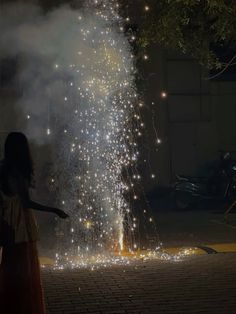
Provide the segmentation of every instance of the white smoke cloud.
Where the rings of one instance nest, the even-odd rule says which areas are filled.
[[[18,112],[24,116],[27,126],[23,129],[31,139],[37,143],[49,143],[56,158],[55,182],[58,198],[73,217],[73,230],[78,230],[67,237],[73,243],[81,244],[81,239],[86,239],[84,244],[88,250],[88,243],[94,248],[122,247],[123,235],[123,219],[128,207],[122,193],[128,188],[122,180],[122,170],[137,160],[137,148],[130,125],[136,99],[133,60],[129,43],[120,27],[120,19],[116,10],[116,2],[103,0],[99,5],[94,4],[78,11],[65,6],[44,14],[38,6],[14,3],[1,8],[0,25],[1,30],[0,39],[0,58],[17,58],[18,64],[17,81],[22,94],[16,105]]]
[[[0,58],[10,57],[17,58],[19,65],[17,81],[19,88],[24,92],[17,107],[25,116],[30,115],[27,131],[28,135],[38,141],[44,141],[47,128],[51,127],[50,117],[56,116],[59,123],[60,117],[64,117],[63,124],[65,124],[66,96],[70,94],[68,102],[75,104],[79,100],[75,90],[70,89],[69,84],[86,89],[88,80],[95,77],[95,69],[90,65],[99,59],[103,60],[107,51],[101,50],[100,35],[107,30],[107,21],[86,10],[77,11],[65,6],[44,14],[40,7],[33,5],[15,3],[11,5],[2,5],[0,19],[1,32],[0,37]],[[102,72],[110,72],[111,77],[114,69],[103,61],[95,63],[98,78]],[[112,34],[117,47],[124,47],[124,39],[123,34],[118,34],[116,28]],[[127,58],[127,68],[122,68],[119,77],[122,82],[127,75],[126,71],[130,66],[130,58]],[[119,63],[121,58],[118,52],[111,51],[112,57]],[[128,56],[130,52],[127,44],[122,53]],[[81,66],[87,70],[81,75],[77,72]],[[103,92],[97,84],[96,95]],[[98,54],[93,53],[98,47]],[[89,29],[90,34],[86,34]]]

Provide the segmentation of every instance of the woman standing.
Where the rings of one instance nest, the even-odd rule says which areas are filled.
[[[62,218],[68,218],[67,214],[61,210],[41,205],[32,201],[29,196],[29,188],[32,187],[33,175],[33,168],[28,141],[24,134],[17,132],[13,132],[8,135],[5,144],[4,158],[0,170],[0,247],[2,247],[2,259],[0,267],[0,313],[5,314],[44,314],[45,310],[41,280],[40,275],[40,268],[36,244],[39,238],[37,225],[33,213],[32,209],[55,213]]]

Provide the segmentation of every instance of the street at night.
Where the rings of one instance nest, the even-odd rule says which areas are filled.
[[[166,259],[140,259],[130,262],[130,265],[114,265],[91,270],[91,268],[53,270],[48,266],[42,270],[44,288],[48,313],[68,313],[72,314],[83,313],[106,314],[141,313],[235,313],[236,303],[236,294],[235,290],[236,272],[235,264],[236,254],[236,228],[234,215],[226,224],[220,212],[203,210],[201,211],[177,212],[169,211],[168,216],[164,212],[158,214],[159,222],[161,227],[159,231],[163,238],[164,245],[163,251],[167,253]],[[187,248],[186,253],[179,260],[175,260],[175,255]],[[189,249],[193,251],[189,257]]]
[[[75,314],[80,313],[101,314],[105,313],[114,314],[132,313],[136,314],[151,313],[235,313],[236,303],[235,280],[236,282],[236,270],[235,265],[236,253],[228,254],[217,254],[188,257],[179,262],[163,261],[151,261],[123,267],[117,266],[111,268],[92,271],[80,269],[76,270],[52,271],[46,270],[42,271],[48,312],[62,314],[66,313]]]
[[[236,313],[236,57],[236,0],[2,0],[0,6],[0,314],[91,314]]]

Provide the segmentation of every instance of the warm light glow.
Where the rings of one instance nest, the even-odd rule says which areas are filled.
[[[162,98],[166,98],[167,96],[167,94],[164,90],[162,93],[161,91],[161,96]]]
[[[92,222],[90,221],[86,221],[85,224],[86,228],[89,229],[92,227]]]

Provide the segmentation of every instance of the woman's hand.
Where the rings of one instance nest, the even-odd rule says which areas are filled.
[[[64,210],[59,209],[55,209],[55,214],[59,216],[60,218],[65,219],[69,217],[70,216],[63,211]]]
[[[32,208],[36,210],[40,210],[40,211],[53,213],[59,216],[60,218],[65,219],[69,217],[63,210],[56,208],[42,205],[31,200],[26,200],[24,205],[24,202],[23,204],[24,208]]]

